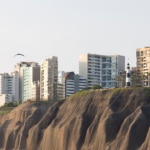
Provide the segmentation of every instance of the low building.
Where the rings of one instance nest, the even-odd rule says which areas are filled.
[[[0,94],[0,106],[2,106],[6,103],[13,102],[13,95],[11,94]]]
[[[85,77],[79,76],[81,75],[76,74],[73,72],[67,72],[63,74],[61,82],[58,87],[61,87],[57,90],[59,91],[58,96],[62,98],[60,99],[66,99],[64,98],[68,97],[73,94],[86,88],[87,87],[86,82],[86,81]]]

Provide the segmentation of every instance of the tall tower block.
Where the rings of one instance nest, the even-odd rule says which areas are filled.
[[[126,75],[126,87],[129,87],[130,85],[130,64],[128,62],[127,66]]]

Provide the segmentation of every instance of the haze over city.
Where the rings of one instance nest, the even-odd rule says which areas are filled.
[[[100,0],[80,0],[72,1],[66,0],[62,1],[42,0],[44,1],[36,0],[28,0],[24,1],[14,0],[0,0],[0,48],[1,52],[0,61],[0,73],[13,71],[14,66],[17,62],[24,61],[33,61],[40,62],[51,56],[58,56],[59,70],[70,71],[74,71],[78,74],[78,69],[79,55],[85,53],[93,53],[103,55],[109,55],[118,54],[126,57],[126,63],[128,59],[132,66],[136,66],[136,49],[141,47],[150,46],[150,22],[149,18],[150,12],[149,5],[150,7],[150,1],[146,0],[136,0],[132,1],[128,0],[124,1],[114,0],[115,1],[108,0],[104,1]],[[25,55],[25,57],[13,57],[17,53],[21,53]]]

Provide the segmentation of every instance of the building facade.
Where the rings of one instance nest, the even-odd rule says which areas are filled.
[[[150,47],[146,47],[142,48],[138,48],[136,51],[136,56],[137,70],[140,76],[138,77],[140,78],[142,82],[141,81],[141,85],[146,87],[150,87]]]
[[[58,99],[60,99],[61,100],[66,98],[75,93],[84,89],[86,89],[86,81],[85,77],[79,76],[81,75],[76,74],[73,72],[60,72],[58,76],[59,82],[58,81],[57,93]]]
[[[31,64],[31,66],[24,67],[23,70],[23,78],[22,82],[23,80],[22,92],[23,90],[22,94],[22,98],[23,102],[24,102],[28,100],[32,100],[33,93],[31,92],[33,92],[32,89],[34,85],[33,82],[37,82],[40,81],[40,67],[38,63],[34,62]]]
[[[58,75],[58,61],[57,57],[53,56],[50,58],[49,58],[42,62],[40,66],[41,66],[40,73],[40,99],[45,101],[49,100],[53,100],[57,99],[57,91]]]
[[[78,75],[77,74],[78,82],[78,91],[79,91],[83,90],[87,88],[87,82],[85,77]]]
[[[78,89],[77,88],[77,82],[74,72],[67,72],[67,74],[66,72],[64,76],[65,86],[65,98],[75,93],[75,91],[76,93]]]
[[[21,62],[19,63],[18,63],[14,66],[14,70],[18,72],[19,78],[19,97],[20,101],[24,101],[22,100],[23,96],[23,72],[24,68],[29,67],[36,62]]]
[[[30,100],[35,101],[40,101],[40,82],[38,81],[33,81],[32,86],[32,99]]]
[[[66,72],[64,75],[65,92],[65,98],[68,97],[73,94],[84,89],[86,89],[87,85],[86,87],[86,78],[77,74],[76,74],[73,72]]]
[[[64,77],[65,73],[64,71],[59,71],[58,74],[58,78],[57,91],[57,98],[58,100],[62,100],[65,99],[65,81]]]
[[[6,103],[14,101],[18,102],[19,100],[19,79],[18,72],[13,72],[10,74],[6,73],[0,74],[0,103],[2,106],[5,102]]]
[[[117,86],[117,82],[115,79],[119,74],[119,72],[125,70],[125,56],[115,55],[107,55],[89,54],[83,54],[79,56],[79,74],[87,79],[87,86],[88,88],[92,88],[95,85],[99,85],[103,87],[104,88],[108,88],[115,87]]]

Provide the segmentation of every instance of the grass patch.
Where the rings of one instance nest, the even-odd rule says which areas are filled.
[[[8,103],[6,103],[2,106],[0,108],[0,114],[7,114],[8,113],[13,109],[18,106],[18,105],[12,102]]]
[[[131,87],[129,88],[115,88],[111,90],[115,92],[130,91],[132,91],[137,88],[133,88]]]
[[[74,94],[77,95],[86,95],[92,92],[91,90],[84,90],[80,91]]]
[[[15,108],[16,107],[0,107],[0,114],[6,114],[10,112],[11,110]]]
[[[0,113],[0,115],[8,114],[11,110],[1,110]]]
[[[78,97],[87,95],[92,92],[94,91],[92,90],[82,90],[77,92],[74,94],[73,94],[66,98],[66,100],[69,100],[74,97]]]

